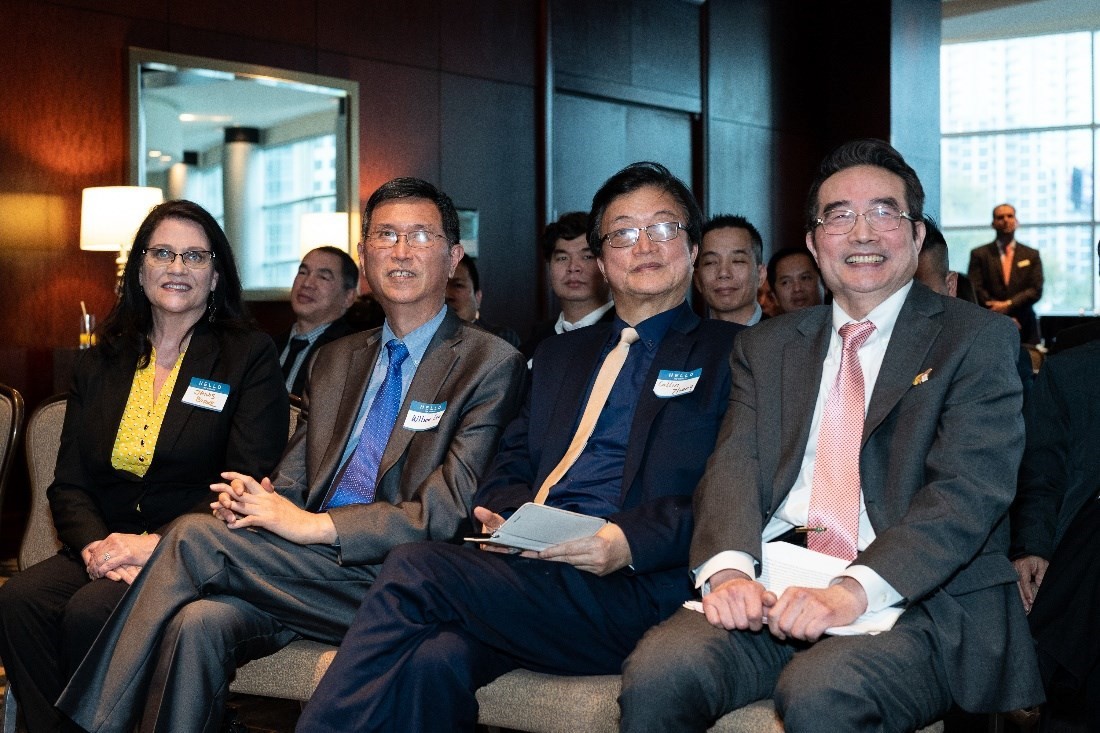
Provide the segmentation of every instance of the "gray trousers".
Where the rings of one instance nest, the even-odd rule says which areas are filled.
[[[813,644],[779,641],[765,629],[760,632],[727,631],[712,626],[701,613],[683,608],[665,622],[649,631],[624,664],[621,699],[622,732],[705,731],[722,715],[757,700],[773,697],[786,731],[912,731],[945,715],[952,701],[929,618],[919,606],[906,612],[891,631],[875,636],[827,637]]]
[[[166,535],[111,618],[58,701],[58,707],[86,731],[131,731],[138,722],[140,731],[217,731],[229,682],[239,664],[274,652],[299,636],[338,645],[379,568],[375,566],[341,566],[338,561],[338,548],[325,545],[298,545],[263,530],[233,530],[212,516],[195,514],[181,518]]]

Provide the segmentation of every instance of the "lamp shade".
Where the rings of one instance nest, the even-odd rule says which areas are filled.
[[[87,251],[106,251],[117,252],[129,248],[140,225],[152,208],[163,201],[163,194],[160,188],[131,186],[87,187],[82,193],[80,248]]]
[[[302,214],[299,225],[300,256],[303,257],[311,250],[324,245],[334,246],[346,252],[349,251],[349,215],[345,212],[336,212],[318,213]]]

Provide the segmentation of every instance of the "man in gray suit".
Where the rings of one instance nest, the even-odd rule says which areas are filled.
[[[449,197],[422,180],[407,178],[386,182],[367,202],[359,254],[364,273],[387,316],[383,328],[343,338],[321,349],[312,365],[297,430],[271,480],[227,472],[211,514],[187,516],[166,535],[59,700],[58,707],[86,730],[182,731],[217,731],[229,680],[238,664],[273,652],[298,637],[338,644],[388,552],[398,544],[429,539],[454,541],[469,531],[470,499],[493,454],[504,425],[517,413],[526,369],[520,353],[503,341],[464,323],[443,305],[447,280],[462,256],[457,215]]]
[[[1021,386],[1013,368],[1018,341],[1012,321],[912,282],[924,233],[922,187],[913,169],[884,141],[864,140],[843,145],[825,159],[808,198],[806,239],[834,296],[834,303],[769,320],[739,335],[732,357],[733,389],[718,444],[696,493],[691,565],[703,594],[701,613],[685,608],[645,637],[623,667],[623,731],[704,730],[725,712],[773,696],[787,730],[910,731],[943,716],[953,701],[968,711],[1005,710],[1034,704],[1043,698],[1007,548],[1007,515],[1022,446]],[[777,596],[755,581],[764,541],[798,542],[810,544],[849,563],[825,588],[792,587]],[[864,613],[897,605],[904,609],[893,628],[875,636],[826,636],[826,629],[848,625]],[[834,393],[856,411],[837,421]],[[866,340],[849,345],[853,330]]]

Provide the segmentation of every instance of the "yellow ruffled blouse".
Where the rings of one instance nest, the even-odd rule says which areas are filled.
[[[169,403],[184,355],[178,357],[169,376],[162,387],[159,395],[154,399],[154,388],[156,352],[153,348],[147,367],[136,370],[133,382],[114,444],[111,457],[111,467],[143,477],[148,471],[167,407]]]

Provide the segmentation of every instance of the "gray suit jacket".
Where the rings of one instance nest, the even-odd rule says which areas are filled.
[[[500,339],[463,322],[449,311],[433,338],[411,384],[381,460],[375,503],[332,508],[329,512],[339,534],[341,564],[379,564],[394,545],[421,540],[453,540],[469,530],[470,501],[479,479],[494,455],[502,431],[519,409],[526,372],[525,362],[519,352]],[[313,361],[298,426],[272,480],[277,490],[305,509],[318,510],[337,471],[380,348],[380,328],[337,340],[321,349]],[[412,400],[435,404],[448,402],[437,428],[416,433],[402,426]]]
[[[899,314],[869,406],[860,459],[863,495],[876,538],[856,561],[876,571],[904,597],[911,613],[928,613],[955,700],[967,710],[1007,709],[1036,703],[1042,697],[1025,617],[1014,586],[1016,575],[1007,558],[1007,512],[1022,449],[1021,386],[1014,367],[1019,340],[1010,320],[953,298],[942,297],[915,282]],[[718,445],[696,494],[692,568],[725,549],[745,552],[760,560],[762,530],[792,488],[804,456],[831,328],[831,307],[823,306],[768,320],[740,334],[731,359],[734,385]],[[914,378],[928,369],[928,380],[914,385]]]

